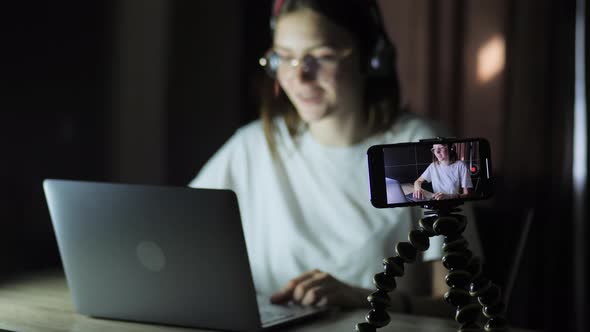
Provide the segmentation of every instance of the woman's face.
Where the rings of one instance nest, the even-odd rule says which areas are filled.
[[[345,29],[336,25],[323,16],[309,9],[305,9],[282,15],[277,22],[274,38],[274,49],[281,59],[277,74],[278,81],[304,122],[311,123],[333,116],[338,116],[346,112],[355,112],[362,105],[363,81],[358,55],[352,35]]]
[[[440,162],[449,160],[448,153],[448,147],[445,145],[438,144],[434,144],[432,148],[432,151],[438,160]]]

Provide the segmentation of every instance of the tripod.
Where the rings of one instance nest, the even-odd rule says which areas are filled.
[[[440,200],[421,207],[426,208],[425,217],[419,220],[420,229],[412,230],[408,237],[409,242],[401,242],[396,245],[395,250],[397,255],[383,260],[384,271],[375,275],[373,281],[378,290],[367,297],[372,309],[366,316],[366,322],[356,324],[356,332],[375,332],[377,328],[384,327],[391,321],[386,309],[391,303],[388,293],[396,288],[395,278],[404,276],[404,264],[415,262],[418,252],[427,250],[430,245],[429,238],[438,235],[444,236],[442,264],[450,272],[446,275],[445,280],[450,289],[444,296],[444,301],[456,308],[455,320],[460,324],[459,332],[482,331],[476,323],[480,310],[487,319],[484,328],[487,332],[504,331],[508,329],[507,322],[503,317],[505,310],[505,306],[502,302],[501,292],[500,288],[482,275],[481,260],[468,249],[468,243],[462,235],[467,225],[467,217],[455,213],[461,211],[458,207],[464,202]]]

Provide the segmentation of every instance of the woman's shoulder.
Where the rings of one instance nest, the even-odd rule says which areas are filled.
[[[257,119],[239,127],[236,132],[235,135],[236,136],[247,138],[257,137],[264,133],[262,121],[259,119]]]
[[[466,162],[462,160],[456,160],[453,164],[454,167],[459,169],[461,170],[465,169],[466,171],[468,168]]]
[[[238,158],[242,159],[247,157],[251,153],[250,150],[255,149],[260,146],[260,142],[264,139],[264,134],[260,121],[256,120],[246,124],[236,129],[215,154],[214,157],[220,159],[229,158],[231,159]]]
[[[254,120],[238,128],[229,139],[228,143],[233,146],[238,146],[242,147],[247,146],[252,146],[252,144],[257,144],[264,140],[264,132],[262,122],[259,120]]]

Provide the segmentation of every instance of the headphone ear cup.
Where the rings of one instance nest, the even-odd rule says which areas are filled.
[[[387,41],[386,42],[385,36],[381,36],[377,41],[374,48],[369,57],[368,62],[368,72],[369,76],[376,77],[391,76],[395,71],[395,51],[392,45]]]
[[[273,79],[276,79],[276,75],[280,61],[280,59],[278,55],[272,51],[268,51],[263,59],[267,62],[266,63],[264,67],[266,74]]]

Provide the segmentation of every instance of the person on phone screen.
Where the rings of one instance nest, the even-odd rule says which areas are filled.
[[[425,195],[421,185],[425,181],[432,183],[434,193],[433,199],[437,200],[463,198],[469,196],[473,187],[470,175],[467,167],[464,162],[458,160],[456,152],[453,150],[451,145],[438,144],[434,144],[431,150],[433,155],[433,161],[422,174],[414,183],[414,191],[413,198],[423,199]]]
[[[377,144],[408,142],[437,136],[431,125],[419,117],[401,111],[398,81],[395,65],[395,49],[384,31],[378,6],[371,0],[279,0],[274,2],[271,20],[272,44],[260,62],[268,74],[268,84],[261,99],[261,118],[239,129],[207,163],[189,185],[193,187],[231,189],[237,193],[254,282],[258,292],[269,295],[273,303],[294,302],[303,305],[368,307],[367,296],[376,290],[372,280],[375,274],[383,271],[382,258],[394,256],[394,245],[407,239],[408,233],[416,227],[422,212],[417,208],[376,209],[369,203],[366,154],[368,147]],[[422,314],[447,315],[451,309],[441,298],[448,289],[444,279],[447,272],[440,262],[442,240],[433,238],[429,249],[419,256],[418,263],[406,265],[406,275],[398,280],[398,288],[392,294],[392,310]],[[466,234],[471,245],[479,242],[470,223]]]

